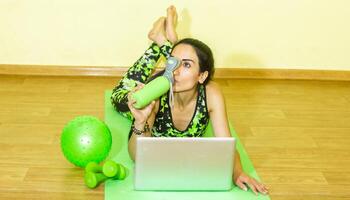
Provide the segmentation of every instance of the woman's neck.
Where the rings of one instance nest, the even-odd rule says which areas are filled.
[[[194,100],[195,100],[198,94],[197,87],[195,87],[192,89],[187,91],[181,92],[175,92],[174,95],[174,106],[177,108],[182,109],[188,105]]]

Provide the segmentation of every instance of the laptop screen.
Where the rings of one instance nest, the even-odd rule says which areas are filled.
[[[168,138],[146,137],[137,137],[134,185],[136,190],[228,190],[232,188],[232,176],[235,145],[235,138]]]

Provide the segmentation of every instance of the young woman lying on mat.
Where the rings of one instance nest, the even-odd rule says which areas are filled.
[[[133,131],[129,137],[129,152],[132,159],[134,159],[135,153],[135,143],[137,137],[201,137],[204,133],[210,119],[212,123],[214,131],[216,137],[231,137],[225,107],[224,98],[217,84],[212,81],[214,70],[214,61],[212,52],[208,46],[199,40],[189,38],[178,40],[175,29],[177,21],[177,14],[174,6],[170,6],[167,10],[167,17],[160,17],[154,24],[147,37],[154,42],[127,72],[113,91],[111,99],[115,108],[125,116],[134,121],[133,127]],[[169,92],[142,109],[136,109],[133,105],[135,102],[130,97],[132,93],[141,89],[146,82],[151,80],[151,74],[157,62],[161,55],[167,57],[172,56],[182,61],[179,67],[173,73],[174,80],[173,89],[174,105],[169,104]],[[233,182],[243,190],[247,190],[246,185],[252,189],[255,193],[259,192],[265,194],[268,192],[267,187],[263,184],[245,174],[242,169],[239,154],[236,150]],[[158,75],[165,72],[161,71]]]

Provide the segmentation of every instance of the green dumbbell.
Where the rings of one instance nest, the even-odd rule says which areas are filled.
[[[127,174],[127,168],[126,168],[122,165],[115,162],[111,160],[107,161],[106,161],[103,166],[102,169],[103,174],[108,177],[113,177],[115,179],[122,180],[126,178]]]
[[[107,177],[101,173],[87,172],[86,171],[84,178],[85,183],[87,187],[91,188],[95,188],[96,187],[101,183],[110,178],[108,177]]]
[[[115,162],[111,160],[104,162],[103,166],[98,165],[96,162],[92,162],[88,163],[85,169],[85,173],[86,172],[103,173],[105,176],[116,179],[121,180],[125,179],[125,178],[127,175],[127,169],[122,165]]]
[[[111,161],[106,161],[103,166],[98,165],[97,163],[93,162],[88,163],[88,164],[85,169],[85,173],[84,180],[86,185],[90,188],[94,188],[98,186],[101,183],[108,179],[118,180],[122,180],[126,178],[128,175],[128,169],[123,166],[123,165],[115,163],[116,162],[109,160]]]
[[[102,172],[102,167],[95,162],[90,162],[86,165],[85,170],[85,172],[90,172],[97,173]]]
[[[119,180],[124,180],[129,174],[129,172],[128,168],[124,167],[123,165],[119,165],[119,170],[117,174],[116,175],[116,179]]]
[[[118,174],[116,176],[112,177],[108,177],[106,176],[102,173],[86,172],[84,177],[84,181],[87,187],[91,188],[95,188],[96,187],[101,183],[109,179],[116,180],[123,180],[127,176],[128,172],[129,171],[125,170],[127,168],[122,168]]]

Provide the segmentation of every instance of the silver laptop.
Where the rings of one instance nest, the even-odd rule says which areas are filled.
[[[235,143],[235,138],[168,138],[146,137],[137,138],[135,166],[134,186],[135,190],[223,190],[230,190],[232,187],[232,179]]]

